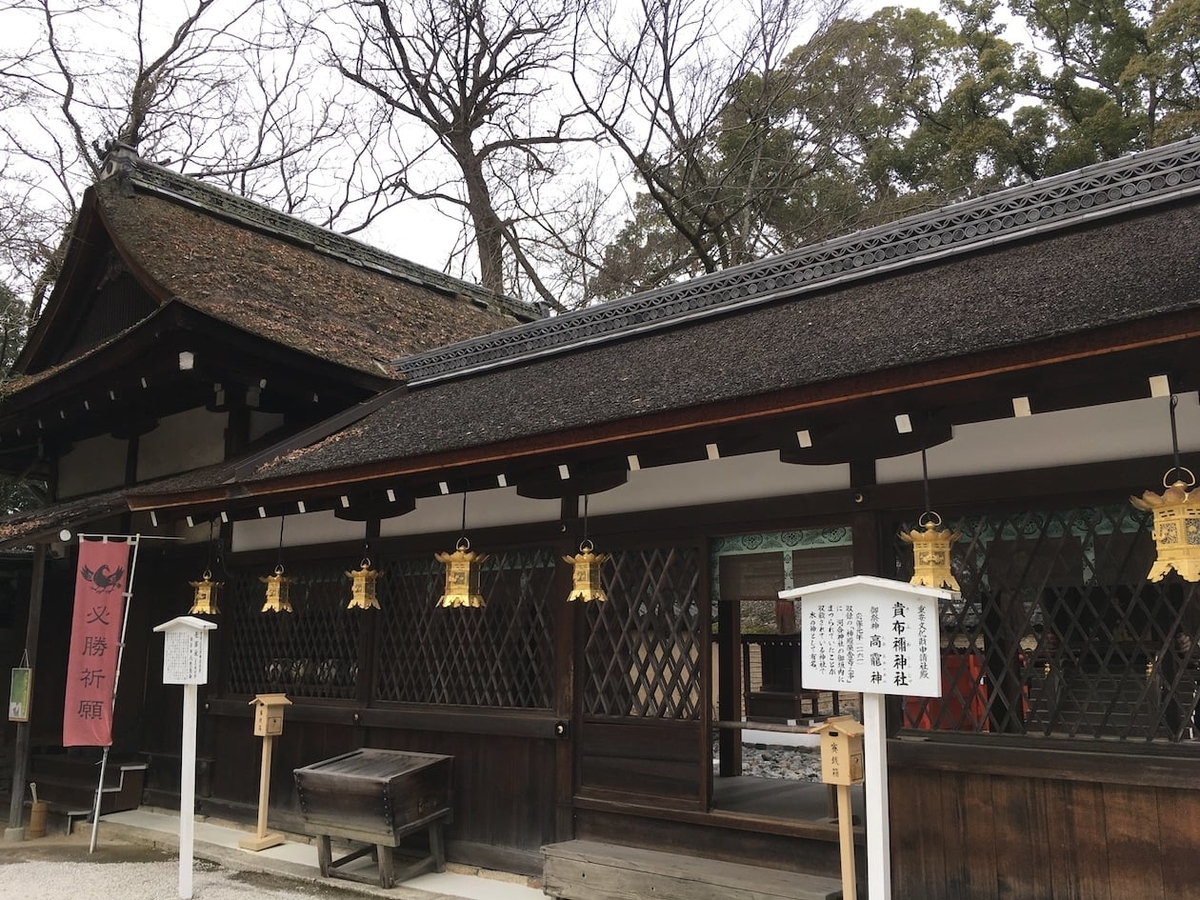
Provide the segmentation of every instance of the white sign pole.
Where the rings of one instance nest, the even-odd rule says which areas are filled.
[[[885,694],[865,692],[862,696],[864,722],[864,761],[868,874],[868,897],[872,900],[891,900],[889,793],[887,755],[887,734],[885,716]]]
[[[183,731],[179,829],[180,841],[180,862],[178,888],[180,900],[191,900],[193,893],[194,818],[198,698],[198,687],[195,683],[184,684],[183,705]]]
[[[183,684],[183,705],[179,837],[180,842],[178,892],[179,900],[191,900],[193,893],[195,787],[198,704],[198,685],[207,683],[208,632],[216,628],[216,624],[191,616],[182,616],[155,627],[154,632],[164,632],[163,684]]]
[[[779,592],[780,599],[801,600],[801,647],[802,683],[807,690],[855,691],[862,694],[865,792],[867,818],[868,900],[892,900],[885,695],[940,697],[942,693],[939,601],[951,599],[952,592],[870,576],[855,576]]]

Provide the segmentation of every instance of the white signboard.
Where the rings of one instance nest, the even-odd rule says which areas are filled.
[[[780,599],[801,600],[802,682],[805,688],[862,692],[867,826],[868,895],[871,900],[891,900],[891,856],[885,694],[941,696],[938,600],[952,598],[952,592],[862,575],[780,592]]]
[[[207,636],[205,632],[187,631],[174,631],[165,633],[163,677],[163,684],[203,684],[207,682]]]
[[[921,588],[890,580],[860,577],[822,584],[818,590],[800,588],[780,595],[796,595],[801,600],[802,683],[806,688],[871,693],[934,697],[942,696],[938,599],[948,592]]]
[[[207,684],[208,631],[215,627],[214,623],[184,615],[154,628],[164,634],[163,684]]]

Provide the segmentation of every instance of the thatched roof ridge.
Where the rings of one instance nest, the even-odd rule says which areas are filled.
[[[1200,196],[1200,138],[1191,138],[959,203],[729,269],[489,335],[471,339],[395,361],[411,385],[425,384],[524,362],[589,346],[766,304],[795,301],[845,284],[979,251],[995,245],[1032,239],[1048,232],[1087,226],[1096,220],[1117,217],[1186,197]]]
[[[400,377],[390,365],[390,359],[505,328],[532,316],[528,309],[472,287],[467,294],[466,285],[393,257],[389,270],[371,256],[369,248],[137,160],[128,161],[92,188],[101,214],[130,265],[154,285],[165,301],[176,300],[246,331],[351,368],[394,379]],[[310,231],[323,236],[319,247]]]
[[[699,407],[864,375],[883,377],[887,370],[1018,347],[1199,308],[1200,258],[1178,249],[1200,245],[1200,203],[1194,200],[1078,230],[1053,233],[1037,240],[983,250],[867,280],[848,283],[798,301],[763,305],[547,357],[410,389],[390,404],[311,447],[293,450],[242,479],[251,482],[368,466],[385,461],[431,455]]]

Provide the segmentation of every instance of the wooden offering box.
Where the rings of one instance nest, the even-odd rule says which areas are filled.
[[[318,855],[322,875],[373,883],[372,879],[335,868],[369,853],[378,860],[379,872],[378,883],[384,888],[428,870],[444,871],[444,851],[442,826],[451,819],[451,782],[453,757],[426,753],[372,749],[361,749],[293,770],[306,830],[318,837]],[[428,830],[429,854],[404,870],[397,880],[392,853],[404,838],[424,829]],[[369,845],[335,861],[330,850],[330,838]]]

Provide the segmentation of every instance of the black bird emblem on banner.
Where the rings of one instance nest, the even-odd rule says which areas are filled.
[[[93,584],[97,591],[105,593],[110,592],[119,584],[124,572],[123,567],[119,566],[110,574],[108,564],[104,564],[93,570],[85,565],[81,567],[80,573],[83,578]]]

